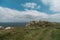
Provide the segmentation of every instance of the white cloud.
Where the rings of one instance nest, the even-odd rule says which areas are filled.
[[[15,10],[8,8],[0,7],[0,22],[25,22],[33,20],[40,20],[42,18],[47,18],[49,16],[47,14],[40,12],[39,12],[35,10],[31,10],[21,11]]]
[[[42,4],[48,5],[49,4],[49,0],[40,0],[44,3]]]
[[[40,8],[40,6],[33,2],[29,2],[21,5],[27,8],[35,9],[36,7],[36,9]]]
[[[50,16],[50,21],[59,22],[60,22],[60,13],[55,14],[51,15]]]
[[[60,0],[40,0],[46,5],[50,5],[50,10],[52,10],[54,12],[60,12]]]
[[[21,11],[15,10],[8,8],[0,7],[0,22],[26,22],[34,20],[46,20],[51,21],[60,22],[60,14],[59,13],[55,14],[49,15],[45,13],[34,10],[29,10]]]

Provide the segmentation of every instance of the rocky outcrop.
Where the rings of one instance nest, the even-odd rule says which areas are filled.
[[[27,24],[25,25],[28,27],[54,27],[58,24],[54,22],[42,21],[32,21]]]

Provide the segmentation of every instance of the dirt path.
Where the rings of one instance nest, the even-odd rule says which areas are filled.
[[[31,40],[31,38],[39,33],[41,29],[37,30],[31,30],[31,32],[30,32],[24,36],[24,40]]]
[[[47,28],[40,36],[39,34],[38,40],[45,40],[45,39],[49,33],[51,29],[52,28]]]
[[[43,40],[50,40],[50,38],[52,30],[50,30],[44,38]]]
[[[42,33],[48,28],[44,28],[46,29],[42,29],[40,32],[39,31],[37,35],[33,36],[31,40],[38,40],[39,36],[43,34]]]

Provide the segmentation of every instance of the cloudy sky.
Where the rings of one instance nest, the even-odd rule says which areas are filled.
[[[34,20],[43,20],[55,22],[60,22],[60,0],[0,0],[0,22],[28,22]]]

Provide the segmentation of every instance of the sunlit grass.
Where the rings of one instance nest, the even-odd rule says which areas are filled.
[[[49,26],[49,25],[53,25],[48,23],[49,24],[47,27],[44,27],[37,24],[37,26],[33,25],[35,26],[29,26],[25,27],[27,26],[21,27],[14,27],[13,29],[9,30],[4,30],[6,29],[0,30],[0,40],[60,40],[60,29],[58,24],[55,24],[53,23],[55,27],[51,26],[53,27]],[[44,23],[44,25],[45,25],[45,24]],[[55,25],[56,25],[57,26],[55,26]]]

